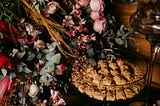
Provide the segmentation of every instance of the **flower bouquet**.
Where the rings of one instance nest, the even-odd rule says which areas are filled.
[[[76,1],[68,0],[7,0],[0,2],[0,64],[0,88],[1,86],[0,95],[0,103],[6,106],[10,105],[14,105],[18,106],[23,105],[29,106],[34,105],[41,106],[52,105],[54,106],[65,105],[66,103],[61,92],[67,91],[67,84],[70,80],[72,71],[78,71],[85,67],[86,62],[92,64],[96,64],[96,62],[99,57],[103,57],[113,59],[114,57],[113,53],[112,48],[117,47],[127,47],[128,40],[134,41],[132,36],[133,30],[125,27],[124,25],[120,26],[116,25],[115,17],[110,14],[107,8],[108,2],[103,0],[74,0]]]

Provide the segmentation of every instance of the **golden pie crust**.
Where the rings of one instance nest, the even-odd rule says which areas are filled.
[[[119,58],[112,61],[112,60],[103,59],[98,61],[97,64],[97,66],[89,64],[88,66],[87,64],[87,68],[85,71],[75,72],[72,73],[72,82],[78,89],[81,93],[84,93],[88,95],[89,97],[104,101],[105,100],[110,101],[123,100],[134,97],[137,94],[144,88],[144,84],[145,82],[143,78],[144,77],[144,73],[142,71],[138,66],[123,59],[122,59]]]

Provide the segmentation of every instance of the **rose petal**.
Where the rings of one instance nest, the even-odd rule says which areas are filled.
[[[6,94],[10,89],[11,83],[12,82],[8,77],[7,75],[6,77],[1,80],[0,81],[0,102],[1,104],[2,100]]]

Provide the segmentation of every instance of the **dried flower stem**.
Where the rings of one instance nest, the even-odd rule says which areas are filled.
[[[24,7],[26,12],[29,13],[30,16],[29,17],[34,20],[37,24],[45,26],[48,31],[50,35],[52,40],[55,41],[56,44],[61,53],[66,57],[71,56],[71,57],[75,57],[75,55],[73,53],[73,49],[68,45],[66,43],[63,39],[62,37],[63,33],[66,33],[65,27],[64,29],[63,26],[62,26],[55,21],[54,20],[50,20],[45,17],[39,13],[31,6],[30,6],[26,0],[21,0],[24,4],[25,5]],[[68,51],[69,51],[68,53],[65,49],[64,51],[65,47]]]

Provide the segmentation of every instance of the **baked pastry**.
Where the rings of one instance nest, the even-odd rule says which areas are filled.
[[[94,98],[100,100],[114,101],[119,100],[123,100],[134,97],[137,94],[142,90],[144,86],[144,82],[145,82],[143,78],[144,75],[141,69],[136,65],[126,60],[119,58],[114,59],[116,60],[110,61],[112,60],[103,59],[98,61],[97,64],[98,65],[94,65],[88,64],[86,70],[85,70],[82,72],[73,72],[72,75],[72,82],[78,89],[81,93],[84,93],[88,95],[89,97]]]
[[[122,87],[116,87],[116,100],[122,100],[126,99],[126,97],[124,91]]]

